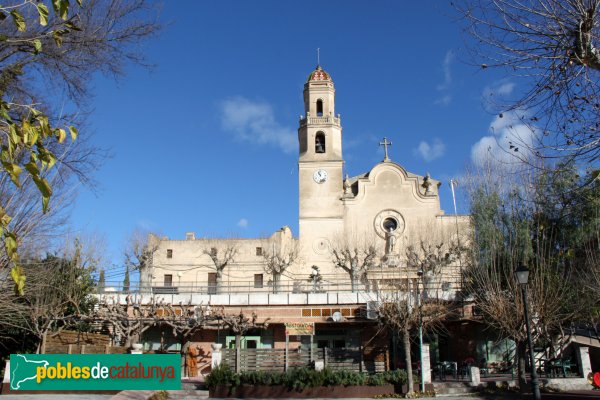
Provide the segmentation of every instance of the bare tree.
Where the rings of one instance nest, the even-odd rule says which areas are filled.
[[[60,256],[48,255],[43,259],[35,259],[24,262],[23,267],[29,274],[28,284],[21,295],[14,293],[5,280],[0,286],[0,307],[4,310],[0,315],[0,336],[7,339],[16,338],[22,339],[28,335],[36,339],[36,352],[41,353],[45,352],[45,345],[48,334],[54,333],[78,323],[81,319],[91,311],[95,301],[90,295],[93,288],[92,274],[96,266],[84,257],[81,245],[77,242],[70,248],[66,247]]]
[[[258,321],[258,315],[253,311],[250,317],[246,315],[242,309],[238,315],[226,314],[222,306],[215,314],[218,318],[222,320],[225,325],[229,327],[235,336],[236,360],[236,372],[241,372],[241,362],[239,349],[241,349],[241,338],[248,330],[259,328],[267,328],[269,319],[267,319],[260,323]]]
[[[407,279],[405,284],[396,283],[396,290],[382,301],[378,309],[379,323],[384,326],[398,333],[402,341],[405,357],[409,393],[414,392],[411,348],[411,333],[421,326],[424,331],[443,330],[443,322],[452,314],[452,307],[445,301],[417,295],[418,279]],[[418,292],[422,295],[423,291]]]
[[[578,196],[570,198],[570,193],[580,192],[578,188],[577,169],[569,173],[547,173],[532,169],[522,173],[500,176],[487,168],[471,178],[474,182],[470,185],[471,211],[474,226],[472,258],[466,271],[467,288],[487,323],[503,336],[516,341],[519,379],[522,390],[526,387],[525,368],[527,334],[524,322],[524,305],[514,273],[518,266],[525,265],[530,269],[528,288],[533,341],[547,344],[551,357],[555,356],[562,336],[563,328],[578,316],[590,298],[590,293],[579,289],[580,283],[575,277],[588,265],[581,251],[582,239],[589,238],[587,209],[597,214],[597,207]],[[598,185],[587,186],[586,191],[598,190]],[[591,302],[597,302],[596,296]]]
[[[11,15],[0,23],[0,33],[7,37],[0,48],[0,61],[2,69],[1,91],[12,98],[25,100],[29,104],[63,92],[69,99],[79,105],[87,103],[90,97],[90,76],[97,71],[116,77],[124,75],[124,67],[127,62],[146,64],[138,46],[140,42],[156,34],[161,26],[156,22],[158,9],[153,9],[155,2],[144,0],[91,0],[82,2],[81,6],[64,2],[59,13],[48,12],[48,8],[33,0],[3,2],[2,10],[6,15],[15,10],[22,17]],[[48,114],[52,119],[60,118],[57,106],[57,113]],[[47,102],[48,109],[59,104]],[[15,23],[22,18],[23,25]]]
[[[125,265],[132,270],[137,270],[142,271],[151,266],[154,252],[158,249],[159,241],[157,235],[149,231],[141,229],[135,229],[126,241],[125,248],[123,253],[125,261]]]
[[[331,245],[330,252],[332,261],[335,267],[343,270],[349,274],[351,282],[351,290],[354,292],[358,290],[359,282],[365,280],[367,270],[375,266],[377,262],[378,254],[374,241],[364,238],[355,238],[339,238]]]
[[[215,271],[216,277],[216,290],[218,294],[220,291],[223,274],[223,272],[227,266],[234,262],[239,250],[238,245],[234,239],[215,239],[215,240],[207,240],[202,251],[202,254],[207,255],[211,260],[213,264],[208,266]]]
[[[299,245],[297,240],[292,239],[288,241],[281,241],[277,243],[271,239],[264,242],[262,247],[263,251],[262,255],[265,262],[264,271],[272,277],[272,283],[273,293],[278,293],[280,289],[281,276],[285,273],[286,270],[298,260],[299,254]]]
[[[80,135],[75,125],[83,125],[83,107],[89,99],[90,76],[99,71],[116,76],[122,74],[124,63],[131,61],[143,64],[143,58],[133,45],[155,33],[159,27],[149,15],[146,1],[95,0],[70,4],[67,0],[53,1],[50,10],[44,2],[26,0],[4,2],[0,7],[0,35],[2,39],[0,47],[0,140],[3,149],[2,180],[0,187],[0,225],[6,256],[0,267],[10,267],[16,290],[22,294],[26,278],[19,262],[19,246],[28,241],[37,243],[21,235],[44,230],[52,231],[53,222],[60,221],[59,211],[67,206],[69,202],[50,204],[50,198],[72,196],[71,187],[73,178],[89,183],[91,171],[101,157],[101,152],[84,139],[75,140]],[[55,210],[54,217],[25,219],[34,228],[26,229],[12,213],[16,209],[21,218]],[[32,189],[41,195],[41,211],[34,212],[30,201]],[[72,143],[65,142],[68,130]],[[74,109],[74,113],[64,113],[64,109]]]
[[[204,327],[210,315],[209,309],[203,305],[195,306],[180,303],[176,305],[166,302],[162,299],[158,300],[153,297],[146,302],[140,299],[135,303],[132,296],[127,295],[124,302],[120,302],[119,297],[103,298],[94,314],[91,316],[91,320],[107,323],[114,343],[124,343],[125,347],[130,347],[132,343],[140,341],[144,332],[153,327],[170,329],[173,337],[183,339],[182,353],[185,357],[189,338],[200,329]]]
[[[530,126],[534,139],[516,137],[508,150],[525,160],[530,154],[545,157],[568,157],[581,163],[597,161],[600,156],[599,80],[600,76],[600,51],[597,46],[600,25],[599,18],[599,0],[541,0],[535,1],[503,0],[460,0],[454,3],[466,22],[465,30],[472,40],[471,52],[477,64],[484,68],[497,67],[503,70],[512,80],[516,79],[526,88],[513,99],[502,99],[502,94],[508,91],[505,87],[493,95],[499,103],[500,118],[508,111],[517,111],[517,123]]]
[[[395,282],[391,292],[381,302],[379,309],[379,322],[398,333],[401,338],[404,350],[410,393],[414,390],[412,382],[413,376],[411,350],[411,335],[420,325],[424,331],[444,330],[443,322],[455,311],[450,301],[454,299],[440,299],[437,295],[436,279],[447,279],[456,273],[446,268],[455,265],[461,254],[457,245],[451,245],[449,231],[446,227],[427,224],[420,229],[414,228],[412,236],[407,238],[409,244],[404,248],[407,261],[406,278],[400,279]]]

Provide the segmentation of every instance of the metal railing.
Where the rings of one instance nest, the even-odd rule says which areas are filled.
[[[102,286],[95,286],[95,292],[99,294],[141,294],[174,295],[183,294],[220,295],[253,294],[313,294],[366,292],[371,293],[395,293],[404,292],[411,293],[415,291],[414,285],[408,289],[400,285],[390,283],[389,279],[383,282],[377,281],[361,282],[353,286],[349,280],[343,281],[333,281],[309,282],[305,280],[284,280],[275,285],[269,284],[257,285],[252,281],[221,282],[220,284],[208,284],[204,282],[193,282],[183,281],[176,284],[166,285],[160,285],[156,283],[135,283],[123,288],[122,282],[107,282]],[[449,277],[448,279],[442,278],[435,282],[419,283],[423,298],[453,299],[455,294],[461,290],[459,277]],[[400,282],[405,278],[395,278]]]

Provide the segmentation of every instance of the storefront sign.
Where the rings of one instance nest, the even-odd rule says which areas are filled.
[[[296,323],[285,323],[286,335],[314,335],[314,323],[310,322],[300,322]]]
[[[179,390],[181,385],[180,378],[180,354],[147,354],[140,355],[128,354],[10,354],[10,390],[40,390],[45,391],[58,390],[62,391],[75,390],[133,390],[137,389],[152,390]]]

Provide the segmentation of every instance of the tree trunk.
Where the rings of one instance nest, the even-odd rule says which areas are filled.
[[[279,293],[280,278],[280,274],[274,272],[273,275],[273,293]]]
[[[356,269],[353,268],[351,271],[350,276],[351,274],[351,290],[352,292],[356,292],[357,290],[357,273]]]
[[[409,331],[407,327],[405,327],[402,332],[402,336],[405,355],[405,358],[407,375],[408,393],[412,393],[414,390],[413,376],[412,367],[411,348]]]
[[[190,346],[190,341],[188,340],[186,341],[185,341],[181,349],[181,375],[182,377],[187,376],[185,377],[189,376],[189,371],[187,363],[187,356],[188,350]]]
[[[527,392],[528,390],[526,375],[526,357],[527,341],[517,341],[516,347],[517,353],[517,357],[518,377],[520,392],[523,393]]]
[[[221,287],[222,273],[221,271],[217,271],[215,277],[215,294],[220,294],[221,292]]]
[[[241,334],[236,334],[235,338],[235,342],[236,360],[235,370],[236,374],[241,372]]]
[[[38,349],[38,354],[45,354],[46,350],[47,335],[47,331],[44,331],[42,335],[40,346]]]

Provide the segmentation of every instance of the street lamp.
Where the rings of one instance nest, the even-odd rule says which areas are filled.
[[[516,278],[521,288],[522,295],[524,306],[525,319],[529,350],[531,367],[531,384],[535,400],[540,400],[541,396],[539,387],[539,383],[536,369],[531,334],[528,305],[527,288],[529,274],[529,270],[525,265],[521,265],[516,269],[515,274]]]
[[[425,373],[424,368],[423,345],[423,325],[421,303],[421,299],[419,286],[419,282],[417,280],[417,295],[419,319],[419,325],[418,329],[419,339],[420,364],[420,370],[421,392],[424,393],[425,391]],[[417,271],[417,274],[420,280],[422,280],[423,274],[423,270],[422,268]]]

